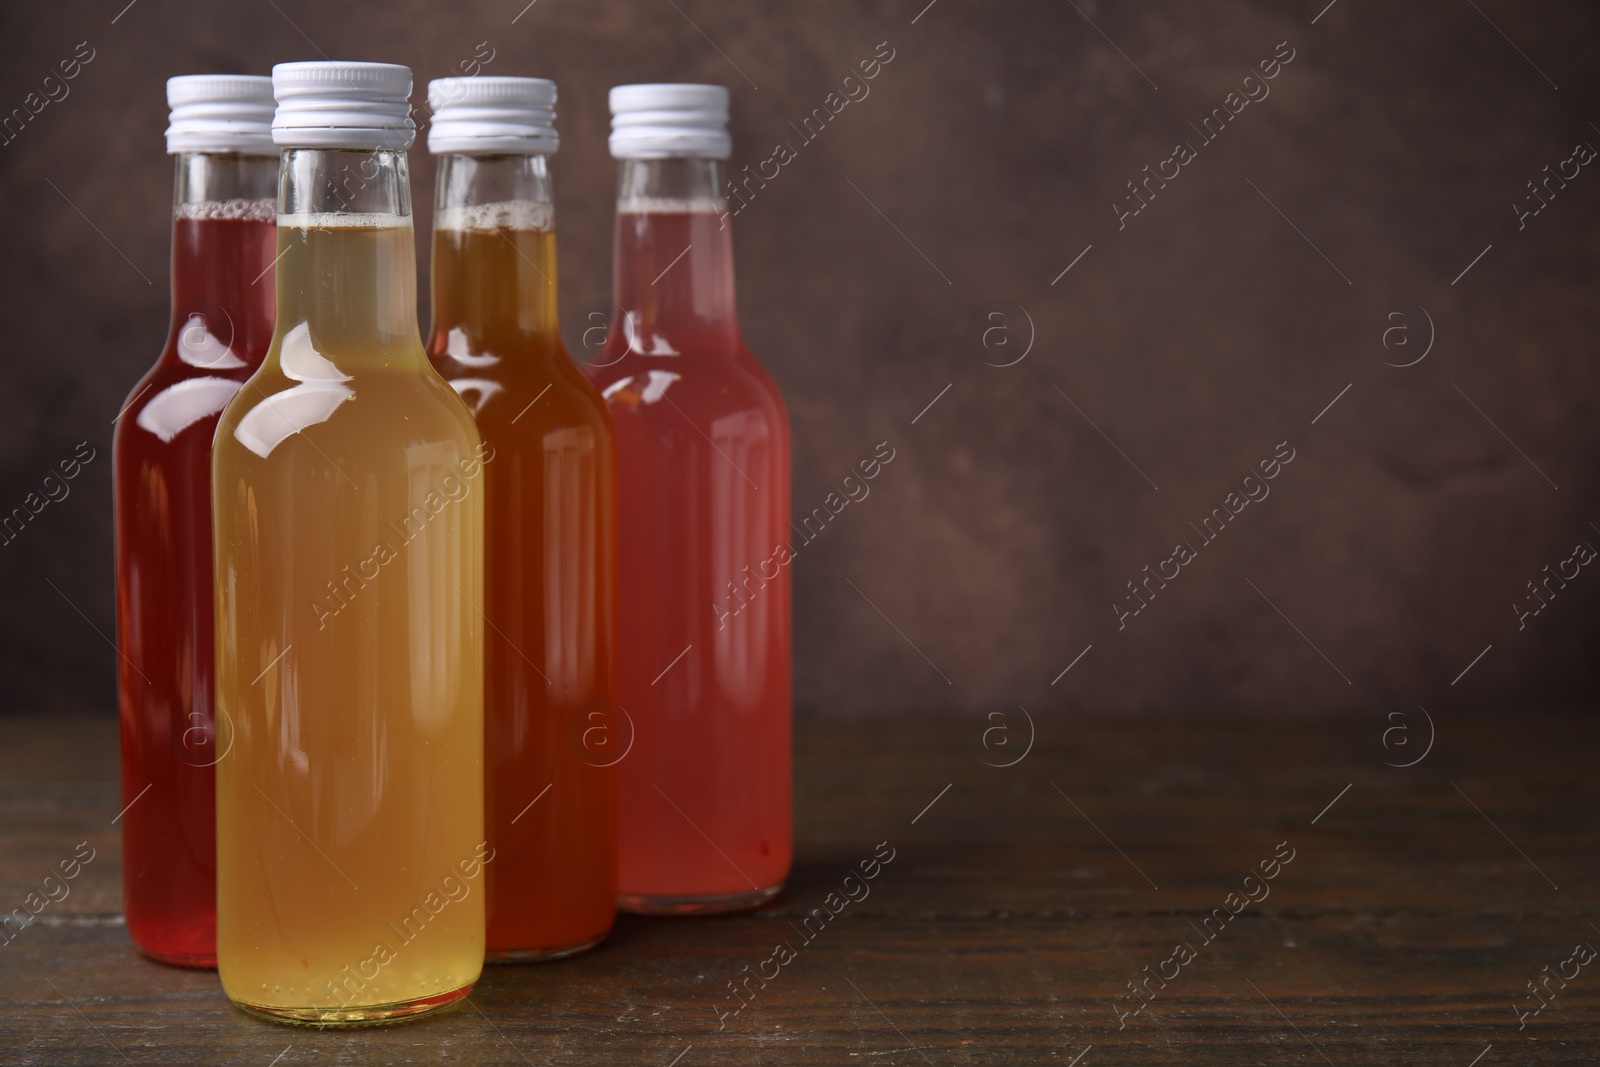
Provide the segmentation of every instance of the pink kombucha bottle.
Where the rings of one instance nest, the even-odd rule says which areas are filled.
[[[735,310],[732,247],[723,188],[723,162],[730,152],[727,90],[718,86],[668,84],[614,87],[611,152],[621,163],[614,263],[615,308],[604,348],[589,371],[608,403],[616,431],[619,503],[618,719],[633,725],[633,747],[619,764],[619,906],[633,912],[695,914],[750,908],[778,894],[789,871],[792,851],[789,512],[790,449],[787,414],[779,390],[741,338]]]

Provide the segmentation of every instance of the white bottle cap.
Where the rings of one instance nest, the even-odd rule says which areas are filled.
[[[170,124],[166,131],[167,153],[172,154],[187,152],[230,152],[274,156],[278,153],[271,131],[274,110],[273,83],[269,77],[241,75],[188,75],[169,78],[167,82],[167,100],[170,110]]]
[[[415,139],[415,124],[411,117],[409,99],[413,76],[407,66],[383,63],[319,61],[277,64],[271,78],[278,106],[272,124],[273,141],[280,147],[332,148],[405,152]]]
[[[554,108],[557,92],[555,82],[537,78],[477,76],[436,79],[428,84],[428,105],[432,113],[427,143],[430,153],[497,154],[554,154],[559,147]]]
[[[609,99],[613,119],[609,145],[612,156],[619,159],[653,159],[683,157],[726,159],[731,155],[731,140],[727,130],[729,115],[729,92],[723,86],[667,83],[616,86],[610,90]]]

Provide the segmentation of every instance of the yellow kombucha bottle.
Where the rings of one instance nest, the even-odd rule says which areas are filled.
[[[273,69],[280,166],[275,332],[263,364],[223,412],[213,450],[217,722],[218,968],[227,996],[248,1012],[286,1021],[328,1024],[385,1021],[432,1010],[466,996],[479,976],[485,953],[484,873],[494,854],[484,839],[482,750],[482,469],[494,456],[482,445],[469,409],[430,366],[417,331],[414,243],[405,152],[415,134],[409,114],[410,70],[393,64],[285,63]]]

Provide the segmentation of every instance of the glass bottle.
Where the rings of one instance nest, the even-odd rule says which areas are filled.
[[[226,993],[239,1007],[272,1018],[323,1023],[379,1021],[430,1011],[467,995],[480,974],[484,951],[483,868],[495,858],[482,833],[482,467],[494,457],[481,443],[468,408],[427,362],[417,329],[415,260],[406,151],[415,133],[409,113],[410,70],[390,64],[314,62],[275,66],[274,137],[283,150],[278,208],[277,323],[265,362],[223,413],[214,456],[217,609],[217,703],[233,722],[234,746],[217,767],[219,973]]]
[[[777,386],[743,343],[735,312],[731,239],[722,187],[722,160],[728,156],[727,91],[718,86],[644,85],[613,88],[611,153],[621,161],[614,267],[615,308],[604,346],[590,372],[609,404],[617,436],[619,483],[619,703],[635,726],[633,749],[620,764],[620,907],[652,913],[707,913],[755,906],[780,891],[791,861],[791,662],[788,421]]]
[[[213,584],[210,468],[213,436],[221,410],[260,363],[272,333],[275,190],[278,160],[270,129],[273,106],[270,78],[195,74],[168,79],[168,152],[176,157],[171,258],[171,324],[162,355],[131,391],[114,428],[114,506],[121,759],[124,911],[130,936],[141,952],[159,961],[192,966],[215,966],[215,836],[214,765],[226,750],[230,731],[213,717]]]
[[[430,82],[430,149],[438,158],[437,200],[433,226],[431,360],[473,410],[480,433],[497,458],[482,474],[485,511],[485,830],[498,859],[486,873],[488,958],[492,961],[556,958],[592,947],[610,931],[616,913],[616,764],[628,741],[615,715],[615,456],[611,423],[604,401],[567,352],[557,326],[557,264],[548,158],[556,149],[554,83],[542,79],[479,76]]]

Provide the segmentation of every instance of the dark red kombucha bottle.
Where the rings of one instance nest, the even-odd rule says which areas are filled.
[[[211,462],[214,431],[222,408],[258,366],[272,336],[277,159],[270,132],[273,103],[270,78],[203,74],[170,79],[168,152],[176,157],[171,264],[171,325],[162,355],[132,390],[116,422],[114,438],[114,517],[122,789],[124,906],[129,933],[141,953],[163,962],[200,967],[216,966],[214,764],[226,757],[231,731],[213,716],[213,608]]]

